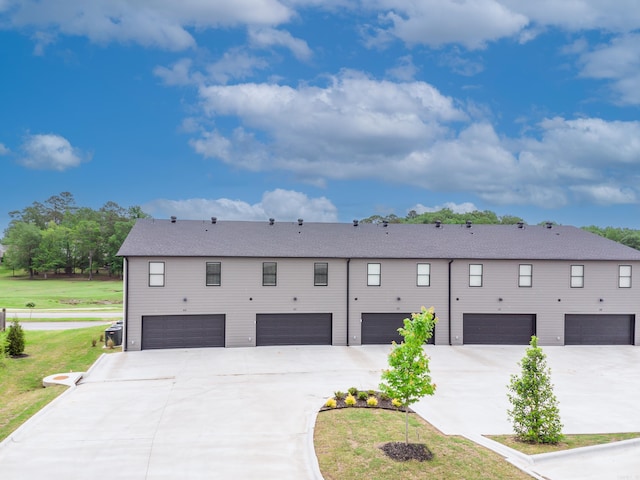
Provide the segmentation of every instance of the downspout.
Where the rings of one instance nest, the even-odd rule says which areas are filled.
[[[124,257],[123,262],[124,262],[123,275],[124,275],[123,282],[123,304],[123,351],[128,351],[128,304],[129,306],[128,297],[129,299],[128,290],[129,292],[128,286],[129,268],[128,261],[128,257]]]
[[[350,258],[348,258],[346,265],[346,283],[347,281],[346,288],[346,345],[349,346],[350,344],[350,339],[349,334],[350,336],[349,325],[349,316],[350,302],[349,304],[350,291],[349,287],[350,283]]]
[[[452,326],[451,328],[452,320],[452,310],[451,312],[452,304],[452,285],[451,266],[454,260],[450,259],[448,265],[448,323],[448,331],[449,345],[452,346]]]

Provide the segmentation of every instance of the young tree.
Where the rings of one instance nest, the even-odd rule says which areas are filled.
[[[553,392],[553,386],[550,379],[550,370],[546,363],[546,356],[537,344],[537,336],[532,336],[530,344],[523,359],[518,364],[523,369],[520,376],[512,375],[510,380],[508,398],[513,408],[507,411],[512,422],[514,431],[519,440],[532,443],[558,443],[562,437],[562,426],[559,413],[558,402]]]
[[[6,343],[5,347],[6,353],[10,356],[16,356],[21,355],[24,351],[25,347],[25,343],[24,332],[22,328],[17,319],[15,319],[12,324],[9,328],[6,337]]]
[[[434,314],[433,308],[427,309],[423,306],[420,313],[412,313],[412,319],[404,319],[404,328],[397,329],[404,339],[400,345],[393,342],[393,349],[389,355],[388,362],[391,368],[383,371],[382,376],[381,390],[392,398],[400,400],[405,409],[405,443],[408,444],[408,415],[409,405],[413,404],[426,395],[434,395],[436,386],[431,381],[429,365],[429,360],[424,351],[423,346],[433,334],[433,329],[437,319]]]

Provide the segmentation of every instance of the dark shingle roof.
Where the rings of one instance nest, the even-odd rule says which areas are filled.
[[[516,225],[458,225],[443,224],[439,229],[433,224],[380,224],[320,223],[276,222],[272,225],[267,222],[219,221],[215,224],[203,221],[142,219],[138,221],[123,244],[118,254],[124,256],[257,257],[354,258],[508,259],[553,260],[597,260],[640,261],[639,251],[575,227],[567,226],[525,226],[521,229]]]

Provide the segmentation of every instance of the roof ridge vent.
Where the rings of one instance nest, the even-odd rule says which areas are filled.
[[[470,220],[466,220],[466,228],[471,228],[472,226],[472,221]]]
[[[211,222],[212,224],[216,224],[217,222],[217,217],[211,217]]]
[[[359,222],[357,219],[354,219],[353,222],[353,226],[356,227],[358,226]]]
[[[545,225],[547,229],[551,229],[553,225],[553,223],[551,222],[546,222]]]
[[[389,223],[387,220],[383,220],[383,227],[386,227],[384,228],[388,227]]]
[[[171,216],[170,219],[171,223],[176,223],[177,219],[177,217],[175,216]]]
[[[275,219],[273,218],[269,218],[269,225],[274,225],[275,221]]]
[[[520,229],[524,229],[524,222],[517,222],[517,227]]]
[[[302,218],[298,218],[298,225],[301,226],[303,225],[303,220]]]
[[[435,223],[435,227],[438,228],[442,228],[442,222],[440,220],[436,220]]]

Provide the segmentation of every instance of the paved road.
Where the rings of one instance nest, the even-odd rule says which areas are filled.
[[[110,325],[114,322],[94,321],[76,322],[70,321],[68,322],[21,322],[20,324],[24,330],[35,331],[64,330],[68,330],[82,328],[86,328],[96,326],[105,326]]]
[[[107,312],[99,310],[67,311],[54,311],[46,312],[36,311],[32,312],[18,311],[13,311],[7,310],[6,320],[8,324],[15,316],[19,319],[42,318],[111,318],[122,319],[124,313],[120,312]]]
[[[84,480],[91,464],[90,475],[93,480],[237,479],[300,480],[320,478],[313,446],[313,425],[319,406],[337,389],[377,387],[389,348],[385,346],[356,347],[277,347],[156,350],[105,355],[78,386],[57,399],[0,445],[0,470],[6,479],[45,478],[52,480]],[[546,347],[566,433],[640,431],[640,415],[636,414],[640,396],[640,347]],[[444,432],[480,438],[485,433],[511,433],[505,414],[507,381],[526,347],[460,347],[430,346],[425,348],[431,357],[432,377],[438,385],[437,393],[416,405],[417,412]],[[535,459],[507,450],[502,454],[541,479],[562,480],[638,480],[640,473],[640,441],[621,447],[595,449],[581,457],[575,453]]]

